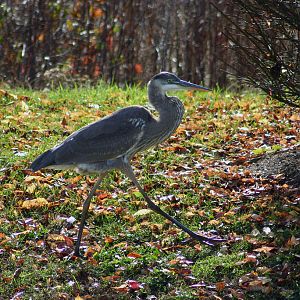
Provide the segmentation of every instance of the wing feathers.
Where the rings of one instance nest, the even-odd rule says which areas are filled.
[[[113,159],[125,154],[129,150],[142,138],[144,127],[151,122],[155,121],[148,110],[139,106],[134,106],[122,109],[105,118],[84,127],[70,135],[64,142],[43,154],[31,165],[34,170],[51,165],[66,165],[82,163],[93,163]]]

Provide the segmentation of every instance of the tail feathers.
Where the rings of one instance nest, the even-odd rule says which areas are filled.
[[[32,171],[36,171],[51,165],[55,164],[54,156],[52,150],[48,150],[42,154],[36,159],[33,162],[30,167],[30,168]]]

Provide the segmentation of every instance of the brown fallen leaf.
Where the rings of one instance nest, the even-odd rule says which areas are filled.
[[[47,238],[48,243],[49,241],[52,242],[63,242],[65,241],[65,237],[63,235],[57,234],[49,234]]]
[[[45,178],[41,176],[37,176],[29,175],[30,176],[26,176],[24,180],[25,183],[30,183],[34,181],[41,181],[45,180]]]
[[[216,283],[216,287],[217,291],[223,291],[225,287],[225,285],[226,285],[224,281],[220,282],[218,282]]]
[[[143,256],[141,254],[134,252],[132,252],[128,254],[127,257],[132,258],[140,258]]]
[[[123,293],[127,293],[129,292],[129,288],[127,284],[123,284],[117,287],[112,287],[113,289],[119,292]]]
[[[114,240],[114,238],[110,236],[106,236],[104,240],[105,242],[106,243],[111,244]]]
[[[236,263],[236,265],[242,265],[248,263],[257,263],[257,259],[255,255],[247,255],[243,260]]]
[[[21,208],[24,209],[36,209],[50,205],[49,204],[49,202],[44,198],[35,198],[37,199],[27,200],[23,201]]]
[[[64,127],[66,127],[68,123],[65,116],[64,118],[63,116],[62,122],[61,120],[61,125]]]
[[[275,247],[264,246],[259,248],[253,250],[253,251],[258,252],[268,253],[275,249]]]

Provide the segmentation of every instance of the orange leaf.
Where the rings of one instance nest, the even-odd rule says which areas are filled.
[[[67,246],[72,247],[74,244],[73,240],[70,238],[66,236],[64,236],[64,240],[65,240]]]
[[[142,64],[135,64],[134,67],[134,69],[137,74],[141,74],[143,71],[143,69]]]
[[[38,41],[42,42],[43,41],[44,41],[45,36],[44,33],[42,33],[37,37]]]
[[[103,10],[99,8],[95,8],[94,10],[93,8],[93,14],[92,12],[93,16],[93,17],[97,18],[102,16],[103,14]]]
[[[170,265],[174,265],[180,262],[176,259],[172,259],[174,260],[170,260],[169,263]]]
[[[132,258],[140,258],[143,256],[141,254],[134,252],[132,252],[128,254],[127,257]]]
[[[101,193],[97,195],[97,198],[100,200],[102,200],[109,197],[109,194],[107,193]]]
[[[221,291],[224,290],[225,286],[225,282],[218,282],[217,281],[216,286],[217,291]]]
[[[194,247],[196,250],[197,251],[201,252],[200,251],[202,250],[202,246],[199,244],[195,244]]]
[[[0,240],[7,238],[6,237],[6,235],[4,233],[0,232]]]
[[[300,114],[295,114],[291,116],[290,119],[292,121],[300,121]]]
[[[106,238],[105,236],[105,240],[104,238],[105,243],[109,243],[109,244],[113,242],[114,240],[111,236],[107,236]]]

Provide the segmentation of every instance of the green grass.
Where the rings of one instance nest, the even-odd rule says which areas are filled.
[[[178,130],[168,141],[134,158],[133,163],[137,177],[145,187],[149,195],[164,210],[179,219],[193,230],[215,233],[228,238],[228,242],[214,248],[200,245],[155,213],[133,214],[147,208],[145,201],[124,175],[114,172],[106,178],[93,200],[93,208],[88,217],[84,241],[86,260],[72,258],[72,240],[76,238],[82,202],[92,186],[95,176],[78,176],[75,172],[43,171],[34,174],[26,171],[33,159],[62,140],[73,131],[124,106],[148,103],[146,89],[138,87],[119,88],[100,83],[97,87],[70,89],[60,89],[47,92],[18,89],[0,93],[0,260],[0,298],[9,299],[18,296],[22,299],[73,299],[79,295],[84,299],[144,299],[152,295],[160,299],[193,299],[213,297],[253,299],[297,299],[299,292],[299,209],[296,204],[297,193],[277,183],[253,177],[245,171],[243,162],[257,155],[293,145],[293,141],[284,137],[292,135],[300,136],[297,123],[290,117],[299,112],[293,109],[285,108],[259,95],[248,93],[236,95],[217,91],[208,94],[178,93],[186,108],[185,118]],[[27,209],[23,207],[25,201],[44,197],[49,206]],[[129,279],[139,283],[139,288],[132,288]],[[66,221],[71,217],[77,219],[72,225]],[[270,228],[272,235],[264,233],[266,227]]]

